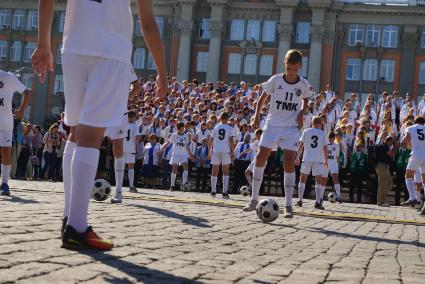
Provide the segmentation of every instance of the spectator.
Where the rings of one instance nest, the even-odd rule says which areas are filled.
[[[33,134],[31,138],[32,140],[32,153],[33,157],[31,158],[31,162],[33,170],[33,180],[39,180],[41,177],[41,163],[43,156],[43,137],[41,133],[41,129],[40,126],[35,125],[33,129]]]
[[[160,158],[158,154],[159,150],[160,150],[160,146],[157,142],[157,137],[154,133],[149,136],[149,141],[146,145],[144,149],[144,153],[143,166],[142,174],[145,180],[145,186],[157,187],[159,184],[157,179],[158,177],[158,167],[160,163]]]
[[[395,154],[396,149],[393,146],[393,136],[387,136],[384,141],[379,144],[376,150],[376,155],[377,163],[375,167],[376,172],[378,177],[378,183],[377,204],[378,206],[389,207],[388,203],[386,203],[386,199],[387,193],[391,190],[393,186],[393,182],[391,174],[391,168]]]
[[[29,158],[32,152],[32,146],[30,132],[31,134],[31,125],[26,123],[23,127],[22,137],[20,145],[21,145],[21,151],[20,151],[17,163],[17,168],[15,178],[25,180],[26,178],[26,174]]]
[[[355,144],[355,149],[351,156],[350,163],[350,174],[351,172],[350,181],[350,191],[349,196],[350,202],[354,202],[354,193],[357,192],[357,202],[360,203],[361,201],[363,189],[363,182],[365,178],[367,167],[366,163],[367,159],[366,155],[363,149],[363,144]]]
[[[48,170],[48,180],[53,181],[55,159],[56,157],[56,152],[57,148],[60,144],[60,138],[58,132],[58,125],[55,123],[50,126],[49,131],[45,134],[43,138],[44,148],[43,152],[44,164],[41,174],[42,179],[46,179],[46,173]]]

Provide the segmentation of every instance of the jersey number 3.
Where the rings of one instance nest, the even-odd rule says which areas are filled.
[[[221,129],[218,131],[219,137],[220,140],[224,140],[225,136],[225,131],[226,133],[225,129]]]
[[[311,137],[313,141],[313,143],[311,145],[312,148],[316,148],[318,145],[318,136],[313,136]]]
[[[425,139],[425,135],[423,131],[423,129],[417,129],[418,138],[420,141],[424,141]]]

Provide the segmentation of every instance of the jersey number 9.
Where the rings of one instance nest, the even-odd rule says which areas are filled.
[[[219,137],[220,140],[224,140],[225,136],[225,131],[226,133],[225,129],[221,129],[218,131]]]

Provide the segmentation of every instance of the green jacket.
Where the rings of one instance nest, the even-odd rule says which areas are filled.
[[[350,167],[350,172],[352,173],[358,171],[365,171],[366,169],[366,165],[367,157],[365,153],[361,152],[360,151],[360,156],[357,155],[358,152],[354,152],[351,154]]]
[[[396,164],[396,168],[399,169],[403,170],[406,169],[411,152],[411,150],[406,148],[407,149],[399,148],[397,151],[395,158]]]

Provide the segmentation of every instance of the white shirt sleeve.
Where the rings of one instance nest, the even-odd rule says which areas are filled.
[[[271,95],[273,93],[274,87],[274,81],[276,77],[276,75],[273,76],[267,81],[261,84],[262,87],[265,92],[269,95]]]
[[[26,89],[25,85],[24,85],[19,81],[17,77],[10,73],[9,72],[10,76],[10,80],[9,84],[10,84],[11,91],[16,92],[23,93]]]

